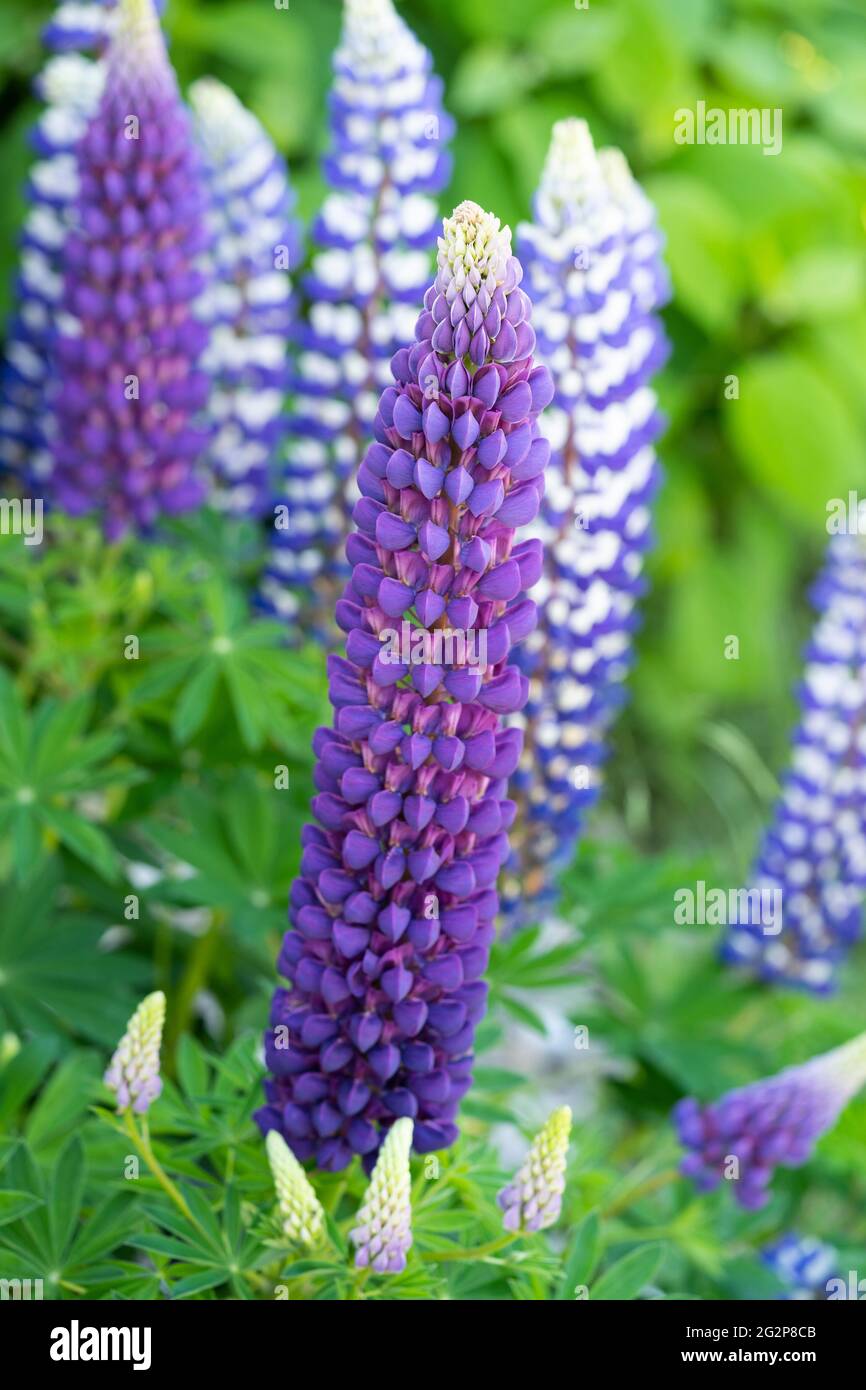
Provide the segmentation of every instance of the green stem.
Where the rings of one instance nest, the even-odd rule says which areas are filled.
[[[156,1179],[170,1198],[189,1221],[204,1236],[209,1239],[206,1233],[194,1216],[182,1194],[166,1173],[153,1151],[147,1130],[146,1121],[143,1122],[143,1132],[139,1132],[132,1110],[125,1111],[124,1127],[139,1153]]]
[[[173,1073],[175,1052],[181,1037],[188,1027],[196,994],[206,983],[225,915],[216,910],[206,931],[197,939],[189,957],[185,971],[176,994],[164,1040],[163,1048],[164,1068]]]
[[[440,1262],[457,1260],[480,1259],[498,1252],[514,1242],[518,1237],[513,1233],[506,1234],[488,1242],[484,1245],[468,1249],[460,1248],[452,1251],[426,1252],[421,1256],[424,1260]]]
[[[627,1192],[605,1209],[604,1216],[610,1217],[618,1214],[646,1196],[668,1185],[681,1176],[677,1168],[671,1168],[658,1173]]]

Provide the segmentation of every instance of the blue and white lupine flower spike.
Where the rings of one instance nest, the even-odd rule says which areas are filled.
[[[761,1260],[789,1291],[778,1296],[782,1301],[813,1300],[827,1297],[827,1286],[830,1280],[838,1276],[840,1260],[837,1251],[831,1246],[813,1237],[802,1237],[788,1232],[761,1250]]]
[[[23,229],[16,290],[17,308],[8,328],[5,359],[0,377],[0,470],[20,477],[25,486],[38,486],[51,472],[51,417],[46,401],[51,369],[47,350],[54,333],[62,290],[62,250],[78,189],[78,174],[73,150],[97,107],[105,78],[98,55],[108,43],[113,20],[114,0],[103,3],[60,4],[42,34],[49,57],[34,86],[44,106],[31,136],[37,158],[29,173],[29,211]]]
[[[428,284],[438,228],[436,196],[449,179],[450,163],[446,148],[453,124],[442,108],[441,82],[432,72],[432,58],[387,0],[346,0],[342,37],[335,55],[331,102],[331,146],[323,166],[329,190],[311,234],[316,253],[304,285],[309,311],[300,332],[292,429],[277,506],[273,547],[262,588],[263,603],[291,625],[320,633],[330,632],[334,601],[346,577],[344,546],[357,493],[355,475],[371,435],[380,392],[390,384],[389,362],[395,351],[412,337],[417,307]]]
[[[771,825],[764,837],[752,878],[752,887],[781,895],[781,931],[774,920],[770,933],[760,920],[768,914],[752,911],[753,920],[729,926],[723,949],[724,957],[771,982],[825,994],[835,988],[837,967],[860,936],[866,876],[866,547],[859,536],[837,535],[830,538],[822,573],[812,593],[819,618],[805,652],[805,667],[800,688],[801,718],[793,737],[792,760]]]
[[[212,382],[209,409],[216,433],[208,451],[212,505],[235,514],[261,514],[271,502],[271,467],[284,433],[284,405],[289,378],[287,347],[293,320],[292,286],[288,271],[298,263],[300,238],[292,213],[294,200],[285,163],[262,126],[227,87],[213,78],[202,78],[188,91],[196,139],[204,157],[212,203],[209,228],[212,238],[213,276],[199,311],[212,328],[202,365]]]
[[[622,683],[630,668],[644,554],[651,542],[650,505],[661,475],[653,445],[663,424],[649,379],[665,360],[668,346],[656,311],[669,293],[654,212],[619,151],[596,151],[584,120],[558,121],[534,204],[534,221],[518,228],[518,243],[525,266],[527,291],[534,302],[539,355],[552,372],[556,393],[543,421],[553,447],[542,509],[534,526],[545,547],[545,571],[535,592],[540,595],[538,630],[525,642],[525,671],[531,678],[530,702],[514,722],[525,729],[524,753],[511,787],[521,807],[515,825],[517,844],[503,890],[505,920],[517,926],[554,897],[554,875],[572,856],[586,809],[596,799],[608,731],[624,698]]]

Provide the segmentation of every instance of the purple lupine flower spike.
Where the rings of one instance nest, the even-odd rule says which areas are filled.
[[[346,552],[355,570],[336,611],[346,638],[345,655],[329,658],[334,726],[316,733],[315,820],[304,832],[301,874],[290,894],[291,923],[277,967],[293,986],[276,990],[266,1042],[268,1105],[257,1114],[262,1130],[279,1129],[300,1160],[339,1170],[358,1152],[371,1165],[384,1133],[397,1117],[414,1119],[414,1148],[424,1153],[453,1143],[458,1102],[470,1084],[474,1027],[484,1012],[487,988],[483,981],[498,908],[496,884],[515,807],[507,798],[507,781],[518,760],[522,735],[502,722],[526,701],[527,681],[507,658],[535,624],[534,604],[523,596],[536,581],[542,562],[540,541],[515,542],[515,530],[537,514],[549,448],[535,422],[553,392],[548,369],[533,365],[534,331],[508,229],[473,203],[463,203],[444,224],[435,282],[427,292],[412,347],[396,352],[392,364],[394,384],[383,392],[358,480],[361,494]]]
[[[80,184],[73,214],[73,228],[64,245],[65,276],[59,336],[55,346],[58,369],[52,486],[57,503],[72,514],[101,512],[107,534],[114,539],[131,527],[150,526],[161,514],[184,511],[200,503],[204,491],[195,469],[208,437],[197,420],[207,400],[208,381],[197,365],[208,335],[193,313],[205,280],[196,264],[206,244],[205,215],[207,196],[200,165],[152,0],[122,0],[106,64],[105,88],[98,109],[75,150]]]
[[[616,150],[596,153],[585,121],[557,122],[534,206],[534,222],[518,229],[519,245],[534,306],[540,357],[552,371],[556,392],[544,421],[553,449],[543,508],[533,532],[545,542],[545,570],[538,588],[539,624],[521,656],[521,666],[531,678],[529,704],[515,723],[527,731],[522,763],[512,787],[520,808],[514,856],[503,884],[506,918],[515,926],[552,895],[555,871],[570,859],[587,808],[596,798],[608,731],[623,700],[622,683],[630,665],[643,556],[651,541],[649,506],[660,479],[653,443],[663,425],[649,381],[666,356],[665,340],[656,310],[668,292],[653,211]]]
[[[729,926],[723,949],[724,957],[769,981],[825,993],[833,989],[838,965],[860,936],[866,870],[866,556],[861,537],[838,534],[831,537],[822,574],[813,593],[819,617],[805,654],[805,667],[800,690],[802,717],[793,739],[793,758],[772,823],[765,836],[751,881],[766,903],[778,902],[780,910],[770,915],[750,909],[745,920]]]
[[[411,338],[417,306],[427,285],[438,226],[437,195],[449,179],[450,161],[446,151],[453,124],[442,108],[441,82],[432,72],[432,60],[388,0],[345,0],[342,38],[335,54],[331,102],[331,146],[323,167],[329,191],[311,233],[317,251],[304,285],[308,308],[295,367],[295,402],[283,478],[276,497],[274,541],[262,589],[262,603],[294,626],[333,637],[333,606],[348,573],[344,550],[357,493],[356,478],[381,393],[390,380],[389,361],[396,350]]]
[[[210,192],[213,272],[198,311],[212,329],[202,364],[212,382],[208,409],[215,428],[208,455],[212,505],[235,514],[262,514],[270,505],[270,468],[284,436],[283,406],[288,385],[287,344],[293,325],[293,301],[288,269],[299,261],[299,233],[292,214],[294,200],[285,163],[261,125],[226,86],[210,77],[194,82],[189,93],[196,139],[203,153]]]
[[[682,1174],[692,1179],[700,1191],[712,1191],[725,1176],[733,1181],[736,1201],[747,1210],[765,1206],[769,1196],[767,1189],[777,1166],[796,1167],[807,1161],[818,1139],[836,1123],[839,1114],[866,1081],[866,1033],[830,1052],[728,1094],[717,1102],[703,1106],[691,1097],[675,1106],[674,1119],[680,1141],[688,1152],[681,1165]]]
[[[52,398],[55,375],[51,353],[63,294],[63,250],[80,184],[74,150],[98,106],[104,83],[104,52],[117,19],[116,0],[97,0],[88,4],[63,3],[58,7],[41,35],[49,56],[35,83],[36,94],[44,104],[30,139],[37,156],[28,178],[29,209],[23,229],[16,289],[16,307],[6,334],[5,358],[0,374],[0,470],[15,474],[24,486],[42,493],[52,470],[51,441],[55,433]]]

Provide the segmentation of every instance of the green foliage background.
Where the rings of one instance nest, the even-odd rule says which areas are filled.
[[[0,537],[0,1033],[0,1277],[48,1277],[52,1297],[271,1297],[279,1277],[296,1297],[568,1297],[585,1282],[596,1296],[772,1297],[754,1253],[763,1240],[791,1226],[836,1242],[848,1267],[866,1272],[866,1101],[855,1102],[805,1170],[780,1176],[768,1211],[746,1218],[723,1192],[705,1200],[664,1177],[676,1157],[665,1115],[685,1091],[708,1097],[840,1042],[865,1027],[863,950],[832,1005],[745,986],[716,966],[708,928],[672,928],[672,889],[695,880],[735,885],[746,872],[785,762],[799,652],[810,622],[805,595],[826,541],[826,503],[866,480],[866,14],[861,0],[592,0],[585,11],[561,0],[409,0],[399,8],[433,52],[457,126],[454,178],[442,209],[471,196],[514,225],[527,215],[553,120],[576,112],[589,120],[597,143],[621,145],[661,213],[676,298],[665,316],[675,350],[660,387],[670,426],[660,448],[667,476],[631,704],[618,727],[607,795],[565,888],[566,933],[554,942],[533,932],[498,948],[491,972],[495,1005],[481,1033],[481,1074],[464,1107],[464,1136],[436,1183],[416,1182],[416,1258],[401,1279],[360,1284],[347,1273],[344,1237],[364,1184],[359,1174],[323,1183],[333,1242],[329,1255],[288,1264],[271,1213],[271,1185],[249,1114],[259,1092],[255,1037],[263,1022],[310,790],[310,731],[326,712],[321,654],[285,655],[278,628],[247,616],[260,553],[252,532],[205,516],[177,528],[165,545],[105,547],[92,526],[56,525],[38,553]],[[182,84],[207,71],[224,78],[264,121],[288,157],[305,222],[318,207],[330,57],[339,29],[334,0],[293,0],[285,12],[266,0],[169,0],[167,26]],[[551,1015],[591,1028],[563,1222],[549,1243],[539,1236],[482,1265],[464,1254],[498,1235],[493,1196],[504,1175],[490,1128],[538,1122],[538,1081],[486,1049],[525,1047],[548,1029]],[[167,1095],[153,1111],[153,1145],[187,1196],[195,1221],[182,1219],[152,1179],[125,1182],[119,1164],[130,1143],[116,1133],[98,1077],[138,997],[156,986],[168,992]],[[35,106],[29,95],[47,4],[8,0],[1,15],[0,293],[7,308]],[[672,113],[701,99],[711,106],[784,108],[784,150],[677,146]],[[550,1062],[543,1086],[571,1101],[572,1073]],[[724,659],[726,636],[739,637],[739,661]],[[139,637],[140,659],[124,659],[127,635]],[[289,790],[274,789],[275,767],[288,768]],[[123,913],[131,893],[141,899],[138,919]],[[739,399],[725,399],[725,379],[734,375]]]

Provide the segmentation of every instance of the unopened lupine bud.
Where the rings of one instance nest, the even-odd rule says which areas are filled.
[[[559,1217],[565,1185],[565,1169],[573,1114],[567,1105],[553,1111],[544,1126],[536,1136],[524,1162],[513,1180],[498,1193],[497,1201],[504,1214],[503,1223],[506,1230],[535,1232],[553,1225]]]
[[[866,587],[866,549],[861,536],[839,534],[830,539],[823,572],[813,594],[819,617],[806,651],[800,694],[802,714],[792,741],[792,761],[771,826],[766,833],[753,874],[746,918],[729,925],[723,951],[726,960],[746,967],[768,981],[824,993],[835,987],[837,967],[860,936],[866,873]],[[764,910],[766,903],[776,907],[770,915]]]
[[[357,1225],[349,1234],[356,1248],[355,1263],[358,1268],[370,1267],[377,1273],[399,1273],[405,1268],[407,1255],[412,1243],[411,1218],[411,1178],[409,1157],[412,1141],[412,1120],[404,1117],[394,1121],[382,1145],[364,1199],[357,1216]]]
[[[807,1161],[819,1137],[833,1127],[846,1105],[866,1081],[866,1033],[837,1049],[728,1094],[715,1103],[703,1106],[691,1097],[680,1102],[673,1112],[679,1139],[688,1152],[681,1165],[682,1174],[692,1179],[700,1191],[712,1191],[725,1176],[731,1180],[738,1204],[752,1210],[766,1205],[769,1185],[777,1166],[796,1167]]]
[[[464,202],[444,224],[436,280],[427,292],[413,344],[394,354],[393,385],[383,392],[359,480],[361,495],[346,553],[355,570],[335,613],[346,638],[346,655],[329,658],[333,727],[316,732],[315,824],[303,830],[301,870],[290,897],[290,923],[277,967],[294,987],[275,991],[266,1043],[268,1104],[258,1115],[262,1129],[279,1128],[297,1156],[329,1169],[342,1169],[356,1152],[370,1165],[392,1116],[414,1118],[414,1147],[424,1153],[453,1143],[458,1102],[470,1085],[475,1025],[484,1013],[487,987],[483,981],[499,903],[496,886],[515,809],[506,792],[520,752],[521,735],[502,721],[526,701],[526,680],[509,661],[510,650],[533,628],[535,606],[525,596],[542,566],[539,541],[516,542],[515,529],[537,514],[548,447],[535,422],[553,392],[549,372],[533,364],[534,335],[519,262],[511,255],[510,232],[476,205]],[[411,633],[410,653],[399,650]]]
[[[106,60],[105,84],[98,109],[75,149],[79,187],[63,252],[64,286],[57,344],[56,433],[53,439],[52,493],[60,506],[73,514],[100,513],[109,538],[199,504],[204,490],[197,466],[208,436],[200,418],[208,397],[208,383],[198,364],[208,333],[193,313],[205,280],[197,263],[206,244],[205,213],[208,192],[152,0],[122,0]]]
[[[277,1195],[283,1231],[292,1242],[311,1247],[321,1238],[324,1228],[324,1214],[323,1209],[305,1172],[279,1133],[272,1129],[266,1137],[266,1148]]]
[[[345,0],[342,37],[334,58],[334,80],[331,95],[331,144],[323,166],[328,193],[311,233],[316,252],[303,286],[310,310],[298,334],[300,349],[295,365],[295,396],[283,478],[277,499],[289,516],[279,514],[262,594],[264,605],[300,628],[333,637],[333,607],[348,573],[344,551],[357,494],[357,473],[372,427],[380,393],[390,380],[389,361],[396,350],[411,339],[417,307],[428,281],[438,221],[437,196],[448,180],[451,164],[446,150],[453,124],[442,108],[442,83],[432,72],[432,57],[399,16],[390,0]]]
[[[113,1056],[104,1077],[105,1084],[117,1094],[117,1109],[123,1111],[131,1109],[134,1113],[144,1113],[162,1091],[162,1081],[160,1075],[160,1051],[166,1006],[165,995],[161,990],[146,996],[130,1019],[126,1031]]]
[[[552,446],[543,504],[533,531],[545,544],[545,569],[536,591],[540,623],[521,654],[520,666],[531,678],[529,703],[514,722],[526,732],[523,757],[511,787],[520,808],[514,836],[514,854],[503,884],[505,913],[512,926],[532,917],[542,901],[553,897],[556,872],[570,859],[588,807],[596,799],[608,733],[623,699],[622,683],[630,667],[644,552],[651,542],[650,504],[660,478],[653,443],[663,424],[649,382],[667,353],[657,309],[668,293],[653,211],[616,150],[597,153],[584,120],[557,122],[534,206],[534,221],[518,228],[518,244],[533,305],[539,356],[551,369],[556,393],[543,421]]]

